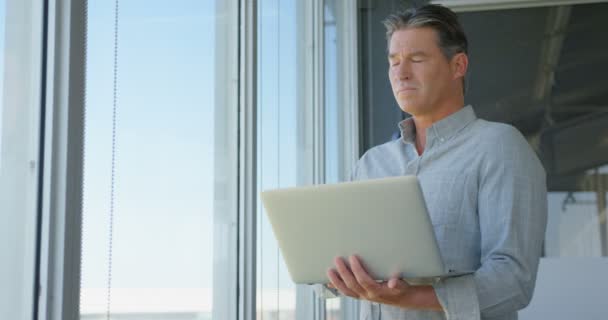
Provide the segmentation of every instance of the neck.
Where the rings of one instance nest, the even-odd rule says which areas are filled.
[[[464,104],[464,99],[460,100],[462,101],[455,102],[435,109],[431,112],[412,115],[416,130],[416,149],[420,155],[424,152],[426,144],[427,134],[427,129],[437,122],[447,117],[463,108]]]

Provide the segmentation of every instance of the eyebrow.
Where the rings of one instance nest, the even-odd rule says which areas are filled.
[[[418,56],[427,57],[428,55],[426,52],[422,51],[415,51],[411,53],[406,56]],[[391,59],[392,59],[399,55],[399,53],[391,53],[393,54],[389,54],[388,58]]]

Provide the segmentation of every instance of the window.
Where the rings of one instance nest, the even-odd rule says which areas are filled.
[[[0,0],[0,215],[3,221],[0,225],[0,260],[2,264],[0,268],[0,308],[4,319],[31,319],[34,315],[36,266],[38,222],[40,159],[40,146],[42,63],[42,4],[38,1]]]
[[[259,2],[258,13],[258,140],[257,174],[259,191],[270,189],[317,183],[336,183],[346,179],[357,156],[356,119],[357,107],[356,90],[356,58],[351,30],[355,30],[356,3],[349,1],[286,1]],[[269,319],[322,318],[323,303],[315,302],[309,286],[295,286],[289,276],[262,206],[258,201],[257,246],[257,319]],[[325,303],[325,318],[338,320],[343,303],[340,298]]]
[[[608,184],[605,184],[608,166],[603,166],[586,172],[578,184],[571,184],[571,190],[560,190],[556,188],[548,194],[548,221],[545,245],[545,255],[549,257],[597,257],[606,256],[607,237],[606,220],[607,209],[606,204]],[[575,185],[579,187],[574,189]]]
[[[1,241],[16,244],[1,251],[4,263],[1,274],[11,276],[3,280],[3,314],[16,319],[29,318],[37,311],[35,297],[40,296],[40,317],[67,318],[96,319],[237,319],[237,278],[237,248],[239,189],[239,146],[239,105],[243,108],[241,70],[246,69],[238,48],[238,30],[243,19],[239,1],[187,0],[172,5],[142,1],[76,2],[64,6],[54,1],[37,4],[28,1],[0,0],[0,198],[0,210],[8,222],[0,227]],[[257,1],[257,81],[256,184],[258,190],[344,180],[350,167],[343,153],[349,141],[340,100],[350,94],[341,85],[346,66],[337,63],[345,47],[338,41],[335,47],[323,43],[324,1]],[[309,287],[292,284],[261,206],[257,207],[258,318],[322,318],[321,307]],[[49,5],[48,21],[44,20],[43,3]],[[46,27],[49,35],[48,52],[44,51]],[[336,26],[333,31],[336,38],[345,28]],[[337,303],[328,316],[336,320]],[[324,59],[329,59],[328,72],[324,73]],[[39,159],[49,164],[42,171]],[[325,100],[323,90],[333,90]],[[324,131],[332,131],[326,140]]]
[[[356,40],[357,12],[358,5],[352,1],[340,0],[324,0],[324,7],[324,150],[324,183],[335,183],[350,180],[351,169],[358,158],[358,82],[357,66],[358,60]],[[331,320],[356,318],[356,301],[345,296],[338,299],[330,299],[326,301],[326,318]]]
[[[232,80],[237,72],[236,37],[237,14],[235,1],[192,1],[174,3],[138,1],[104,2],[89,2],[88,17],[85,139],[80,319],[105,319],[107,314],[122,319],[231,319],[236,313],[236,193],[237,151],[236,134],[238,127],[236,99],[237,88]]]
[[[298,185],[302,183],[300,176],[306,173],[306,157],[300,128],[305,124],[302,117],[298,117],[303,107],[298,98],[302,88],[297,84],[301,84],[302,69],[297,66],[303,62],[302,47],[299,43],[297,33],[303,24],[302,15],[296,13],[298,1],[290,0],[284,1],[262,1],[258,3],[258,103],[258,134],[257,184],[258,191]],[[296,318],[296,287],[289,276],[261,202],[258,199],[257,246],[257,319],[279,319],[283,320]]]

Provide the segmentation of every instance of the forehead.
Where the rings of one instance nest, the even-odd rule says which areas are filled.
[[[420,51],[428,53],[436,52],[440,49],[438,43],[438,35],[434,29],[427,27],[422,27],[420,28],[408,28],[395,31],[392,35],[389,42],[389,55],[396,53],[403,53],[420,52]]]

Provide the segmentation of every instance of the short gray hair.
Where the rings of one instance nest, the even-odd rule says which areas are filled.
[[[429,4],[417,8],[413,7],[409,9],[389,15],[383,22],[386,28],[387,47],[394,32],[408,28],[416,28],[429,27],[435,30],[438,36],[439,41],[438,45],[446,59],[449,61],[458,53],[463,53],[468,54],[468,40],[460,23],[456,14],[448,8],[440,5],[435,5]],[[463,89],[463,93],[467,92],[465,78],[463,77],[462,83]]]
[[[448,8],[440,5],[434,5],[430,4],[416,8],[412,8],[396,13],[389,15],[383,22],[387,30],[386,36],[389,43],[394,32],[408,28],[414,28],[429,27],[435,30],[438,36],[439,42],[438,44],[445,57],[449,60],[458,53],[468,53],[468,42],[463,29],[459,22],[456,14]]]

